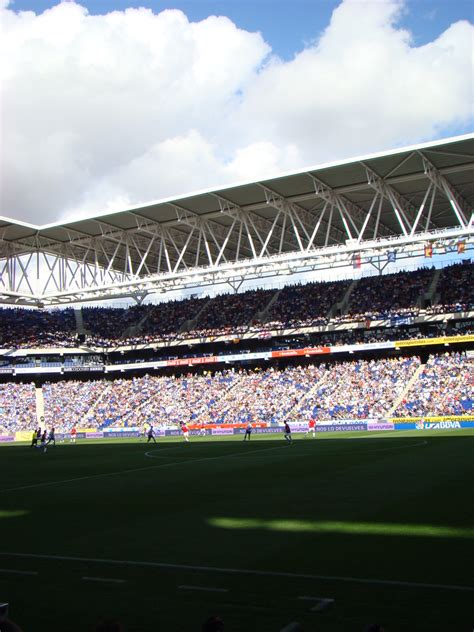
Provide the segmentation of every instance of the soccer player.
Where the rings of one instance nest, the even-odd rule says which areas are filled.
[[[188,428],[186,423],[185,422],[181,422],[181,428],[183,435],[184,438],[186,442],[189,442],[188,435]]]
[[[147,433],[147,443],[150,443],[148,442],[153,441],[156,445],[156,440],[154,434],[153,426],[150,426],[150,427]]]
[[[52,443],[56,446],[55,437],[55,429],[56,428],[52,427],[49,433],[47,444]]]
[[[312,433],[314,439],[315,437],[315,427],[316,423],[314,418],[311,418],[308,423],[308,429],[306,433],[306,436],[311,433]]]
[[[76,443],[76,439],[77,431],[75,426],[73,426],[70,433],[70,442],[75,443]]]
[[[32,440],[31,447],[33,447],[37,448],[38,438],[38,434],[37,430],[34,430],[32,434]]]
[[[284,426],[284,436],[285,440],[291,444],[292,442],[291,429],[288,423],[288,422],[285,421]]]
[[[47,433],[46,429],[45,429],[41,436],[41,443],[40,448],[44,449],[43,450],[43,452],[46,452],[47,450],[46,446],[47,438]]]
[[[248,437],[249,442],[250,441],[251,435],[253,429],[251,424],[249,421],[246,427],[244,438],[244,442]]]

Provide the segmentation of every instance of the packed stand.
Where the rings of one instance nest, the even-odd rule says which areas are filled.
[[[354,285],[345,314],[336,317],[330,311],[343,300],[352,281],[317,282],[300,285],[287,286],[280,290],[250,290],[244,293],[219,295],[212,298],[193,298],[156,304],[139,305],[128,308],[90,307],[81,309],[88,344],[101,347],[144,345],[148,344],[222,335],[238,336],[244,333],[260,333],[263,338],[273,330],[320,326],[332,322],[356,322],[389,318],[393,320],[416,317],[420,312],[420,298],[427,293],[434,274],[433,269],[421,269],[416,271],[362,278]],[[0,348],[52,347],[74,347],[79,343],[73,309],[42,311],[17,308],[2,308],[0,312]],[[473,263],[447,267],[441,271],[436,292],[439,298],[436,305],[427,309],[427,313],[439,313],[468,310],[474,308]],[[277,298],[268,308],[273,297]]]
[[[31,383],[27,384],[21,383],[6,383],[0,385],[0,435],[6,435],[10,436],[17,431],[22,431],[33,430],[36,426],[36,403],[35,386]]]
[[[276,301],[270,308],[266,322],[262,327],[266,329],[294,328],[323,325],[329,323],[329,313],[333,305],[342,301],[352,281],[348,281],[324,282],[315,282],[302,285],[287,286],[282,289]]]
[[[146,376],[132,380],[117,380],[111,383],[106,397],[87,416],[88,422],[99,427],[110,425],[142,427],[145,423],[174,426],[183,421],[201,424],[215,424],[257,422],[279,422],[287,416],[297,403],[320,379],[324,369],[311,365],[306,367],[289,367],[282,371],[271,368],[264,370],[231,370],[178,377],[160,377]]]
[[[415,271],[361,278],[351,293],[346,313],[337,319],[341,321],[374,320],[398,316],[417,316],[420,311],[420,299],[428,290],[434,274],[433,269],[420,269]]]
[[[360,419],[386,416],[406,387],[408,382],[420,365],[420,357],[410,357],[408,358],[374,360],[368,361],[362,360],[351,362],[332,364],[328,369],[320,383],[298,406],[294,411],[295,417],[312,418],[319,420],[342,419]]]
[[[426,311],[429,313],[440,313],[466,311],[474,309],[474,264],[469,262],[458,264],[444,268],[441,271],[436,290],[439,297],[436,305],[431,307]]]
[[[71,380],[49,383],[44,383],[43,388],[45,426],[54,427],[59,432],[68,432],[79,423],[88,426],[90,420],[88,416],[90,412],[107,393],[107,388],[110,383],[105,380],[98,380],[84,381]]]
[[[84,328],[88,333],[88,342],[92,342],[100,346],[106,346],[116,341],[123,340],[128,328],[132,326],[137,325],[146,312],[144,306],[132,306],[128,308],[96,307],[88,307],[82,308],[82,312]]]
[[[209,336],[239,334],[255,330],[260,330],[261,326],[258,320],[258,314],[264,311],[276,291],[277,290],[250,290],[242,293],[218,295],[211,299],[202,313],[194,330],[190,332],[191,335],[202,336]]]
[[[47,311],[31,310],[20,308],[0,308],[0,348],[30,348],[73,347],[77,345],[77,334],[74,310],[70,308]]]
[[[118,345],[124,346],[143,345],[189,337],[187,334],[180,334],[187,321],[195,317],[209,299],[196,299],[192,298],[179,301],[171,301],[163,303],[135,306],[128,309],[118,308],[93,308],[86,314],[84,319],[85,327],[88,332],[87,339],[88,344],[95,346],[106,347]],[[132,334],[128,330],[136,327],[136,332]],[[104,316],[100,315],[102,309],[106,309]]]
[[[147,425],[175,427],[182,421],[201,424],[281,423],[286,419],[340,420],[385,417],[389,414],[398,417],[459,415],[472,413],[474,378],[474,360],[459,353],[449,353],[432,357],[422,369],[418,356],[375,360],[296,366],[224,370],[179,376],[144,376],[127,379],[79,381],[75,380],[47,383],[43,386],[45,426],[67,433],[75,426],[99,429],[110,427],[142,427]],[[7,383],[0,386],[0,434],[10,434],[18,430],[33,430],[36,424],[35,388],[33,384]],[[406,394],[407,386],[418,370],[417,378]],[[393,414],[393,407],[403,398]]]
[[[442,355],[431,355],[428,361],[422,370],[406,396],[397,408],[395,417],[422,417],[459,415],[472,412],[474,393],[474,360],[460,353],[456,352]]]
[[[221,404],[226,398],[236,382],[238,376],[232,371],[219,371],[213,374],[191,375],[177,377],[148,377],[144,378],[153,385],[141,406],[137,406],[130,410],[127,410],[120,420],[121,425],[140,427],[144,424],[154,424],[162,426],[175,426],[181,422],[202,423],[202,418],[209,410],[209,418],[205,421],[216,423],[221,421],[219,414]]]
[[[107,382],[105,394],[89,412],[86,418],[89,425],[103,428],[112,426],[117,427],[140,426],[146,421],[143,417],[143,405],[159,390],[163,377],[145,375],[141,377],[135,377],[131,379],[119,379]]]
[[[220,404],[221,422],[228,423],[263,422],[270,423],[281,423],[291,414],[301,399],[306,397],[311,390],[321,379],[324,372],[324,366],[308,365],[303,367],[288,367],[283,370],[272,368],[261,370],[242,372],[236,385],[232,390],[230,398]]]

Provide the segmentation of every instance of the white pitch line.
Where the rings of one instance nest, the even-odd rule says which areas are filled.
[[[99,478],[155,469],[170,467],[177,465],[185,465],[195,463],[203,462],[241,455],[251,456],[256,453],[258,453],[275,450],[282,450],[288,447],[287,444],[271,448],[266,448],[259,450],[251,450],[248,452],[241,451],[234,453],[196,459],[174,461],[171,463],[135,468],[80,477],[45,482],[5,489],[0,489],[0,494],[37,488]],[[372,452],[376,452],[414,447],[428,444],[424,440],[423,442],[406,446],[396,446],[365,451],[363,453]],[[325,452],[325,454],[334,454],[334,452]],[[337,450],[336,454],[342,453]]]
[[[158,465],[136,468],[93,475],[88,475],[86,476],[45,482],[5,489],[0,489],[0,494],[5,493],[48,486],[67,483],[93,479],[101,477],[111,476],[146,470],[153,469],[175,464],[174,461],[172,464]]]
[[[271,448],[265,448],[257,450],[252,450],[248,452],[243,451],[229,454],[212,457],[207,457],[204,459],[195,459],[187,462],[191,462],[212,459],[217,459],[242,455],[249,457],[253,454],[275,450],[281,450],[288,447],[287,442],[286,444]],[[404,449],[415,447],[425,446],[429,443],[425,440],[418,442],[400,446],[391,446],[376,448],[365,450],[359,450],[356,454],[363,454]],[[323,455],[343,454],[347,453],[344,450],[330,451],[325,450]],[[145,456],[149,458],[170,458],[168,457],[154,456],[150,453],[156,451],[152,450],[145,453]],[[298,441],[295,444],[298,448],[302,447],[306,447],[313,444],[302,443],[301,446]],[[314,452],[312,451],[300,456],[314,456]],[[351,440],[356,440],[363,439],[362,437],[352,437]],[[159,452],[159,447],[155,450]]]
[[[301,629],[300,625],[296,622],[292,622],[280,630],[280,632],[296,632]]]
[[[36,571],[27,571],[8,569],[0,568],[0,573],[14,574],[21,575],[27,575],[32,576],[40,574]]]
[[[173,462],[159,465],[154,465],[117,471],[79,477],[46,482],[4,489],[0,489],[0,494],[17,491],[61,484],[86,480],[96,479],[96,478],[126,474],[134,472],[170,467],[177,465],[183,466],[192,463],[196,463],[219,459],[230,457],[246,453],[242,451],[241,452],[197,459],[174,461]],[[280,449],[285,446],[278,446],[278,448],[267,448],[262,451]],[[252,452],[260,452],[263,450],[252,450]]]
[[[229,592],[228,589],[218,588],[209,587],[205,587],[189,585],[179,585],[178,588],[181,589],[200,591],[209,592],[217,592],[224,593]]]
[[[326,575],[320,575],[301,573],[228,568],[155,562],[143,561],[119,560],[96,558],[86,558],[82,557],[10,552],[0,551],[0,556],[26,558],[93,563],[116,565],[171,569],[221,573],[225,574],[246,575],[300,579],[335,581],[351,583],[397,586],[409,588],[426,589],[436,589],[469,592],[474,592],[474,586],[443,584],[423,583],[406,581]]]
[[[110,583],[114,583],[121,584],[126,583],[126,580],[122,579],[108,578],[95,577],[89,576],[84,576],[80,579],[87,581],[101,582]]]
[[[314,601],[318,602],[309,610],[315,612],[320,611],[324,609],[335,602],[334,598],[311,597],[309,596],[299,596],[298,599],[308,601]]]
[[[324,599],[329,599],[327,598],[318,597],[310,596],[298,596],[299,601],[300,600],[311,601],[318,601]],[[335,600],[333,599],[332,599],[333,601]]]

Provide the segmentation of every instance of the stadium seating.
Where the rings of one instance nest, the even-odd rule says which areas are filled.
[[[31,383],[6,383],[0,385],[0,435],[10,435],[15,432],[20,430],[25,431],[34,429],[37,424],[35,386]]]
[[[48,427],[55,426],[58,431],[68,431],[75,425],[95,429],[111,426],[142,427],[146,424],[175,426],[181,421],[200,423],[243,423],[250,422],[280,423],[286,419],[354,419],[387,416],[399,402],[394,416],[431,416],[468,414],[472,412],[473,390],[473,360],[457,352],[430,356],[425,366],[418,356],[297,366],[228,370],[178,376],[143,376],[130,379],[94,380],[85,381],[69,380],[47,383],[43,387],[45,422]],[[8,383],[0,386],[0,428],[4,433],[35,428],[35,385]]]
[[[82,315],[86,344],[97,348],[178,341],[223,335],[238,336],[247,333],[270,335],[270,331],[293,330],[332,323],[357,323],[378,320],[412,318],[425,312],[429,314],[466,311],[474,308],[474,265],[469,263],[446,267],[440,272],[436,290],[430,298],[431,305],[425,310],[424,302],[436,272],[431,268],[380,276],[365,277],[353,284],[350,280],[287,286],[282,289],[253,290],[237,294],[223,294],[210,298],[192,298],[156,304],[140,305],[128,308],[92,307],[82,308]],[[17,308],[1,308],[0,313],[0,348],[74,347],[80,343],[73,309],[40,311]]]
[[[61,310],[41,311],[18,308],[0,308],[0,348],[62,347],[73,347],[77,342],[76,323],[73,309],[68,308]]]
[[[462,354],[454,352],[441,355],[432,355],[415,381],[404,399],[395,411],[397,416],[415,417],[461,415],[467,412],[471,412],[474,398],[474,361]]]

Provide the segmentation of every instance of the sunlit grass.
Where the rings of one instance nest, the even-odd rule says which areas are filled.
[[[301,532],[361,535],[406,536],[414,537],[453,538],[474,538],[474,529],[446,526],[387,523],[355,522],[295,520],[291,519],[277,520],[268,520],[252,518],[233,518],[216,517],[207,519],[210,526],[226,529],[253,529],[283,532]]]
[[[26,510],[0,510],[0,519],[5,518],[11,518],[23,516],[28,514],[30,512]]]

